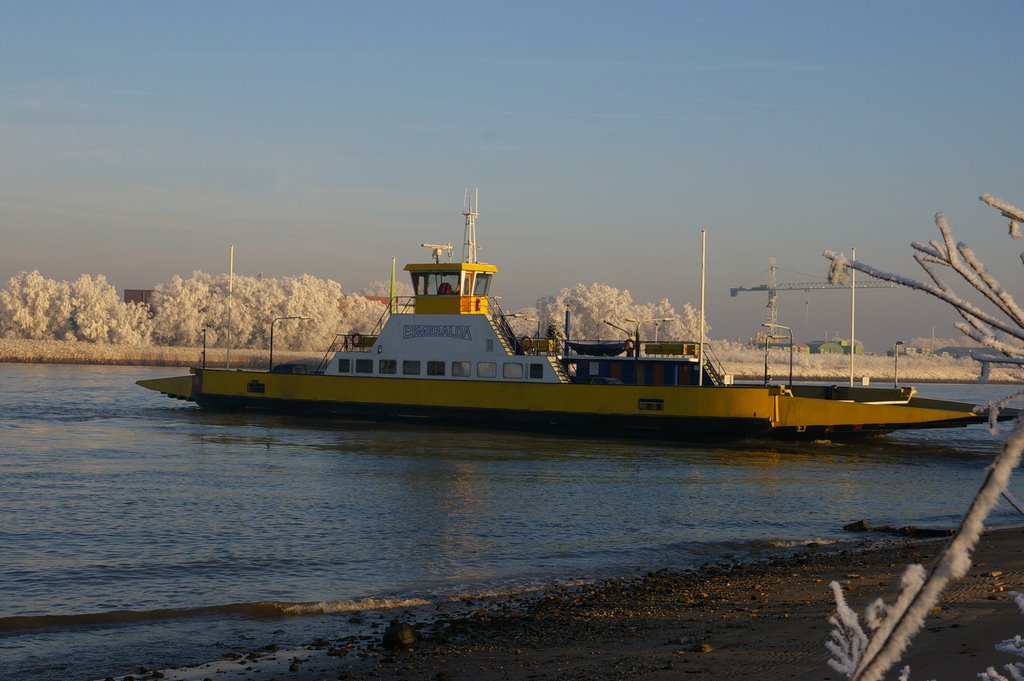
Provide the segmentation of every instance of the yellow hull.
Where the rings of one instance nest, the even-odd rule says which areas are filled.
[[[665,438],[735,438],[766,435],[796,437],[882,432],[910,428],[955,427],[984,421],[985,416],[960,403],[924,401],[922,406],[911,404],[877,404],[826,397],[793,395],[781,386],[730,386],[726,387],[566,384],[443,380],[290,374],[193,368],[193,375],[140,381],[141,386],[213,409],[239,409],[366,419],[426,419],[455,424],[527,427],[627,434],[641,432]],[[875,393],[860,391],[857,400],[893,392],[876,388]]]

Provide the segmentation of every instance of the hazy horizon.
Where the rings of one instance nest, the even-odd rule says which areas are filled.
[[[26,269],[60,280],[101,273],[117,288],[146,288],[195,271],[227,272],[229,244],[236,245],[235,272],[275,277],[309,275],[337,280],[348,293],[388,276],[391,264],[429,259],[420,242],[452,242],[461,253],[463,189],[480,187],[479,257],[500,267],[494,290],[506,309],[524,307],[573,284],[599,282],[632,292],[633,300],[699,304],[700,229],[708,228],[707,314],[716,338],[746,338],[761,329],[767,293],[729,294],[729,287],[765,284],[769,257],[778,258],[780,284],[824,278],[823,249],[850,252],[880,268],[918,277],[909,243],[937,238],[932,216],[939,210],[1012,291],[1020,246],[1007,240],[1005,221],[976,199],[982,191],[1022,204],[1018,37],[1024,5],[1006,0],[972,7],[953,2],[821,4],[807,1],[768,6],[757,3],[518,3],[514,5],[302,2],[283,6],[242,2],[142,5],[120,2],[7,4],[0,32],[0,54],[10,66],[0,84],[0,142],[5,150],[0,187],[0,285]],[[884,289],[857,293],[857,336],[874,352],[915,336],[953,337],[954,312],[916,292]],[[850,333],[849,295],[839,291],[779,292],[779,323],[792,326],[799,341]]]

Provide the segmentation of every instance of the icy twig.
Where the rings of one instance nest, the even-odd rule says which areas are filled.
[[[868,640],[867,636],[860,624],[856,612],[851,609],[846,602],[840,585],[834,581],[830,583],[836,603],[836,614],[832,616],[828,620],[834,627],[829,639],[825,644],[827,649],[832,653],[833,658],[828,660],[828,664],[838,672],[849,677],[855,672],[857,663],[863,656]]]
[[[924,283],[896,274],[882,271],[859,261],[849,261],[841,254],[827,249],[822,255],[833,262],[833,266],[840,265],[855,269],[875,278],[909,288],[922,291],[947,303],[958,310],[975,317],[992,327],[1009,335],[1019,338],[1024,342],[1024,329],[989,315],[972,303],[961,298],[947,289]],[[833,280],[830,267],[830,282]]]
[[[990,467],[957,532],[920,583],[904,579],[904,590],[897,601],[890,609],[884,627],[880,628],[870,640],[864,654],[850,678],[854,681],[878,681],[901,657],[913,637],[922,627],[928,612],[935,604],[948,583],[965,575],[971,564],[971,556],[979,540],[985,519],[1007,486],[1012,471],[1019,464],[1024,446],[1024,421],[1018,420],[995,460]]]

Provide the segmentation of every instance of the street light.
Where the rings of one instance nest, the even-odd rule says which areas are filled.
[[[541,334],[540,322],[539,318],[532,317],[526,314],[527,313],[514,313],[505,315],[508,319],[517,318],[522,318],[528,321],[537,322],[536,338],[539,338]]]
[[[635,324],[635,334],[637,346],[638,348],[640,343],[639,330],[641,325],[650,322],[655,322],[655,341],[657,341],[658,327],[661,323],[671,321],[675,319],[674,317],[664,317],[660,318],[649,318],[641,320],[631,319],[626,319],[625,321]]]
[[[898,363],[899,351],[900,347],[904,346],[904,341],[897,341],[894,345],[894,388],[898,388]]]
[[[654,341],[658,343],[659,329],[661,324],[672,321],[676,318],[670,317],[666,317],[664,318],[659,318],[652,320],[655,324],[655,334]]]
[[[277,322],[285,320],[309,320],[312,318],[300,316],[287,316],[283,317],[279,317],[272,320],[270,332],[270,355],[268,371],[273,371],[273,358],[274,336],[274,327]]]
[[[761,325],[771,330],[780,329],[788,331],[789,349],[789,382],[788,386],[791,391],[793,384],[793,333],[791,327],[773,323],[764,323]],[[766,339],[765,362],[765,383],[767,386],[768,378],[767,370],[768,362],[768,345],[769,339],[780,338],[785,338],[785,336],[776,336],[770,333]]]

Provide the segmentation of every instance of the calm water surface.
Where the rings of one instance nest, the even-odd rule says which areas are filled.
[[[550,585],[568,579],[590,579],[763,555],[805,542],[849,539],[840,527],[861,517],[874,524],[949,526],[956,524],[1000,442],[981,427],[900,435],[854,443],[762,444],[716,448],[360,424],[208,413],[133,385],[138,379],[179,373],[161,368],[0,365],[0,679],[90,679],[127,673],[141,665],[156,668],[218,659],[225,651],[275,642],[283,646],[352,633],[351,611],[387,619],[393,608]],[[923,385],[921,394],[980,402],[1011,392],[1008,386]],[[993,524],[1018,523],[1010,509],[999,508]]]

